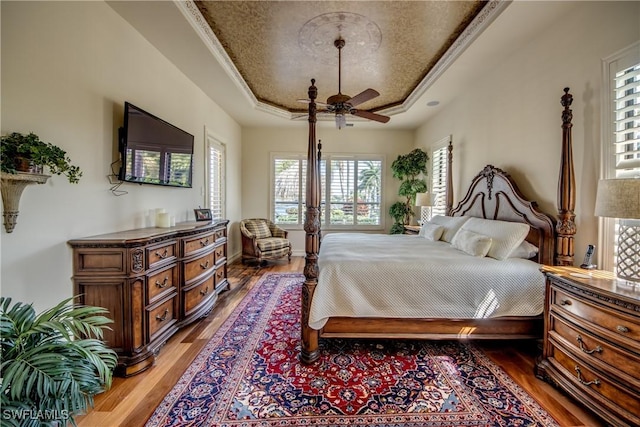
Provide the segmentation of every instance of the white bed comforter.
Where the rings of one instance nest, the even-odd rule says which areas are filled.
[[[478,258],[466,254],[441,241],[432,242],[418,236],[353,233],[336,233],[323,236],[319,257],[319,279],[311,304],[309,324],[312,329],[321,329],[329,317],[341,316],[350,317],[443,318],[484,318],[508,316],[534,316],[542,313],[544,302],[544,279],[537,263],[522,259],[508,259],[500,261],[488,257]]]

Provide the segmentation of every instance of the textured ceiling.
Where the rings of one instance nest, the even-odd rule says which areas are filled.
[[[346,41],[342,50],[341,93],[353,96],[368,88],[376,89],[381,95],[360,105],[361,109],[380,111],[404,103],[456,41],[487,3],[482,1],[216,1],[195,1],[198,9],[249,91],[257,101],[293,113],[305,113],[306,106],[296,101],[305,93],[312,77],[324,83],[319,88],[318,100],[322,101],[338,92],[338,51],[333,42],[340,36]]]

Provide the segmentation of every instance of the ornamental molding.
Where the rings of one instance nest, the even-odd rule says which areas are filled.
[[[466,28],[424,78],[400,105],[378,111],[389,116],[401,113],[407,112],[450,66],[493,21],[511,4],[512,0],[489,0],[487,4]],[[259,111],[290,120],[305,118],[298,113],[293,113],[258,100],[213,32],[193,0],[180,1],[173,0],[177,7],[203,41],[216,60],[217,60],[234,83],[240,90],[253,108]],[[317,115],[319,120],[333,121],[336,117],[332,114]],[[349,117],[356,120],[356,117]]]

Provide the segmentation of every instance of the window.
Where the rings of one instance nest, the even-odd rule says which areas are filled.
[[[271,217],[276,224],[287,225],[302,225],[304,221],[306,186],[306,160],[297,155],[291,156],[281,156],[273,157],[272,162],[273,179],[272,192],[273,192]]]
[[[321,219],[323,228],[379,228],[383,226],[381,213],[383,160],[377,156],[350,156],[328,155],[324,153],[320,166],[321,184]],[[306,198],[306,157],[296,154],[280,155],[272,155],[272,207],[271,214],[274,222],[281,225],[302,226],[305,220]]]
[[[206,202],[212,214],[212,219],[222,219],[226,217],[225,208],[226,201],[225,186],[225,172],[226,154],[225,145],[214,138],[210,133],[206,132]]]
[[[451,140],[451,136],[448,136],[434,144],[434,149],[431,158],[431,169],[432,183],[431,188],[432,198],[434,206],[432,208],[432,216],[446,214],[446,191],[447,171],[448,165],[447,161],[448,157],[448,146]]]
[[[604,86],[605,91],[603,111],[603,138],[602,177],[606,179],[640,177],[640,41],[603,61]],[[617,249],[617,223],[615,219],[603,218],[600,232],[599,243],[601,248],[599,262],[603,269],[613,271]]]
[[[370,158],[357,158],[351,157],[347,158],[331,157],[327,164],[327,174],[330,178],[326,184],[326,193],[330,201],[328,208],[330,214],[328,219],[330,226],[381,226],[381,200],[382,160]],[[325,211],[322,216],[325,218]]]

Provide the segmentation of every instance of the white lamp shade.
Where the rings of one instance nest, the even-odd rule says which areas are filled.
[[[432,206],[431,197],[430,193],[426,192],[424,193],[416,193],[415,204],[415,206]]]
[[[636,219],[640,219],[640,179],[629,178],[631,179],[609,179],[598,181],[595,211],[596,216],[616,218]]]

